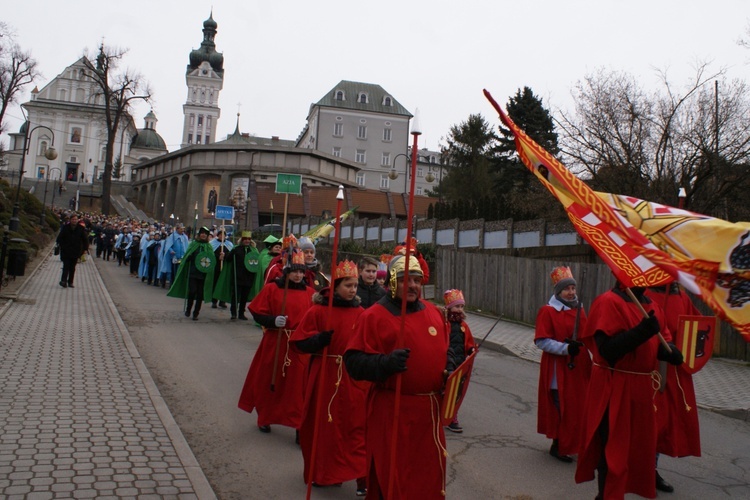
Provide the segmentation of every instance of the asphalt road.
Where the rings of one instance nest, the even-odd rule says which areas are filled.
[[[305,498],[306,487],[302,479],[302,458],[292,430],[274,425],[272,434],[262,434],[256,429],[256,416],[237,409],[237,400],[251,360],[260,339],[260,329],[247,322],[230,322],[228,310],[212,309],[205,303],[198,322],[183,317],[181,300],[167,297],[164,289],[148,286],[129,276],[126,268],[96,259],[106,285],[144,361],[219,499]],[[485,350],[478,355],[469,391],[459,416],[465,433],[448,435],[447,497],[453,499],[508,499],[593,498],[597,492],[594,482],[576,485],[573,479],[575,464],[564,464],[548,456],[549,440],[536,433],[537,364]],[[660,458],[660,473],[677,487],[674,495],[660,494],[661,498],[692,499],[750,498],[750,423],[700,411],[703,458]],[[313,498],[354,499],[354,482],[335,488],[313,489]]]

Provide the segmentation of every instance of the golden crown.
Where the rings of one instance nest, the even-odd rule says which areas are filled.
[[[455,289],[451,289],[445,291],[443,296],[445,305],[448,307],[458,302],[465,303],[463,294],[461,290]]]
[[[334,279],[347,278],[358,278],[358,270],[356,264],[353,262],[348,260],[344,260],[337,265],[333,273]]]
[[[569,278],[573,280],[573,275],[571,269],[566,266],[556,267],[551,273],[550,276],[551,277],[553,286],[563,279]]]

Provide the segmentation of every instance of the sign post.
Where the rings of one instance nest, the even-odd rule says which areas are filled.
[[[221,242],[221,248],[220,253],[221,257],[220,264],[220,269],[224,268],[223,267],[223,257],[226,237],[225,226],[225,222],[228,218],[230,220],[234,219],[234,207],[230,206],[217,205],[215,212],[215,217],[222,220],[221,230],[224,234],[224,238]]]
[[[301,175],[291,174],[277,174],[276,183],[276,193],[285,193],[285,202],[282,227],[282,241],[286,233],[286,222],[288,210],[288,200],[289,194],[301,195]]]

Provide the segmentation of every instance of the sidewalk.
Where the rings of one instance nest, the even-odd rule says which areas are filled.
[[[718,358],[709,361],[703,369],[693,376],[697,402],[700,408],[717,412],[733,418],[750,422],[750,367],[744,363]],[[534,328],[526,325],[501,320],[489,334],[484,344],[485,348],[495,350],[534,362],[539,363],[542,352],[533,344]],[[498,318],[467,312],[467,321],[477,342],[481,341]]]
[[[42,261],[18,293],[18,300],[6,303],[0,310],[0,498],[53,498],[144,497],[148,498],[213,499],[215,495],[139,356],[93,262],[77,265],[74,289],[59,287],[60,261],[50,256]]]

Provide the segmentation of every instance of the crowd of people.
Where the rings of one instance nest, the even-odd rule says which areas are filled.
[[[183,299],[183,315],[197,321],[203,304],[229,310],[231,320],[253,320],[263,331],[239,397],[238,408],[257,415],[257,430],[269,434],[275,425],[294,428],[304,461],[302,476],[307,485],[325,487],[355,481],[356,495],[371,498],[441,498],[445,496],[446,464],[445,430],[462,433],[456,409],[449,423],[440,419],[447,377],[478,349],[465,317],[466,300],[461,289],[445,290],[441,306],[422,299],[422,288],[429,278],[429,268],[417,250],[416,241],[399,245],[391,255],[334,263],[328,276],[316,258],[315,242],[308,239],[265,237],[260,250],[249,231],[242,232],[234,245],[220,228],[200,227],[191,240],[188,228],[71,213],[57,237],[63,267],[60,286],[73,289],[76,262],[94,246],[96,258],[127,266],[131,276],[148,285],[168,289],[167,296]],[[598,480],[598,499],[622,498],[630,492],[649,498],[675,489],[657,471],[659,455],[700,456],[699,428],[692,377],[680,367],[684,359],[673,341],[680,316],[698,314],[691,301],[676,285],[655,289],[616,287],[594,299],[589,312],[584,311],[571,270],[564,266],[551,270],[552,295],[538,313],[533,342],[542,352],[539,381],[537,431],[551,440],[549,456],[568,464],[576,459],[575,482]]]

